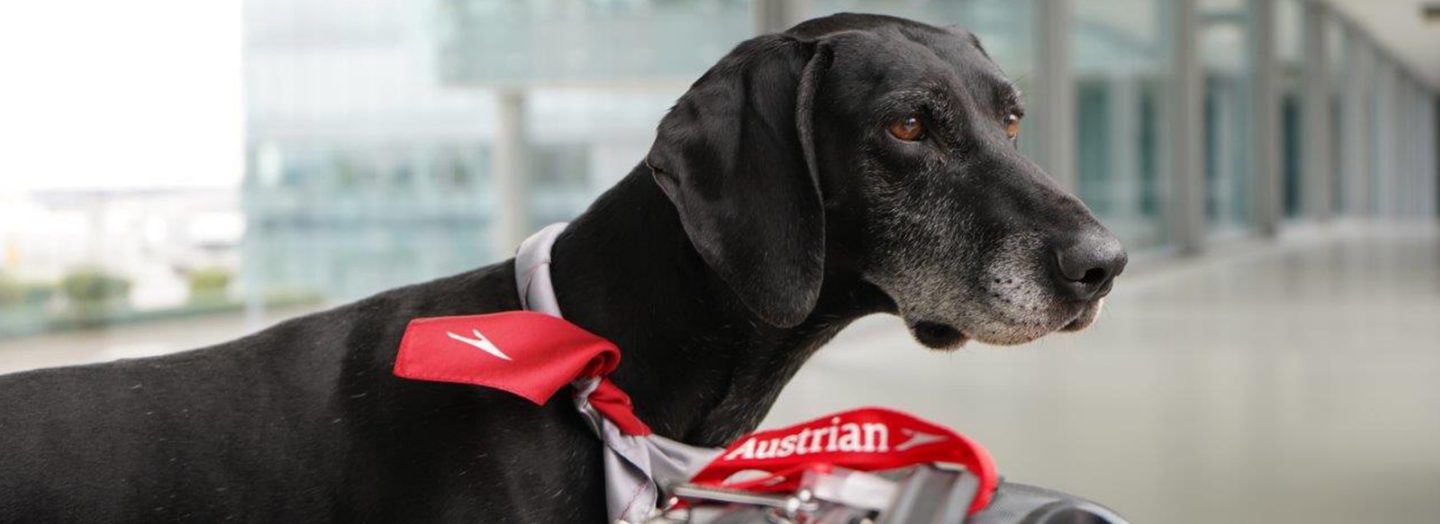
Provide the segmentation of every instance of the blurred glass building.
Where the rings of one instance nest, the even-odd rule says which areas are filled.
[[[1435,210],[1434,93],[1326,4],[1301,0],[1075,0],[1064,2],[980,0],[940,1],[827,0],[573,1],[436,0],[431,1],[254,0],[246,3],[245,73],[248,165],[243,190],[246,221],[241,287],[254,304],[275,293],[317,292],[335,302],[457,271],[506,256],[527,230],[574,215],[642,158],[661,114],[692,80],[736,43],[757,33],[782,29],[802,19],[843,11],[885,13],[976,30],[994,59],[1020,84],[1032,109],[1021,147],[1077,193],[1134,249],[1196,251],[1209,239],[1272,234],[1288,220],[1324,220],[1334,215],[1433,215]]]

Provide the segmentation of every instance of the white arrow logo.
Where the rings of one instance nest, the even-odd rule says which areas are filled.
[[[449,332],[446,334],[451,338],[458,341],[466,343],[494,356],[509,361],[513,361],[513,359],[504,353],[496,346],[477,330],[472,330],[475,339],[469,338]]]
[[[941,441],[946,440],[946,436],[942,435],[926,433],[906,428],[901,432],[909,437],[906,441],[893,448],[897,451],[904,451],[911,448]]]

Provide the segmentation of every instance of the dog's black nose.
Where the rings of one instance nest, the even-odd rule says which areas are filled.
[[[1114,278],[1122,272],[1128,261],[1128,256],[1118,239],[1103,229],[1082,231],[1062,240],[1055,252],[1055,272],[1059,287],[1067,294],[1079,300],[1091,300],[1103,297],[1110,292]]]

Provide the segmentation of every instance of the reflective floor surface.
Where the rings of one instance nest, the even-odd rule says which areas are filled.
[[[1428,225],[1342,224],[1322,230],[1290,231],[1280,243],[1228,242],[1195,259],[1141,255],[1121,278],[1098,325],[1083,333],[1056,335],[1025,347],[999,348],[974,345],[953,353],[933,353],[913,343],[896,318],[864,318],[816,356],[787,389],[766,424],[772,427],[851,407],[882,404],[946,423],[987,445],[1007,478],[1073,492],[1108,504],[1137,523],[1294,522],[1440,522],[1440,230]],[[244,332],[244,321],[237,315],[0,341],[0,372],[164,353],[230,339]],[[273,314],[271,321],[298,311]]]
[[[1056,335],[1028,346],[1009,348],[972,346],[950,354],[927,351],[910,340],[897,319],[863,319],[821,352],[788,387],[766,425],[786,424],[847,407],[879,405],[901,408],[947,424],[987,445],[1007,478],[1073,492],[1103,502],[1138,523],[1295,522],[1440,522],[1440,234],[1432,227],[1371,225],[1290,235],[1278,245],[1239,243],[1194,261],[1153,261],[1120,278],[1099,324],[1084,333]]]

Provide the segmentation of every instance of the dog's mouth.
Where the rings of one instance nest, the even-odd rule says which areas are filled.
[[[1104,305],[1104,299],[1100,298],[1085,303],[1084,307],[1076,317],[1061,328],[1060,331],[1071,332],[1081,331],[1093,325],[1099,317]]]
[[[1095,323],[1103,307],[1103,298],[1079,304],[1079,309],[1068,315],[1061,314],[1055,321],[1013,323],[983,322],[969,330],[945,321],[906,319],[906,324],[918,342],[931,349],[949,350],[958,349],[972,339],[994,345],[1013,345],[1029,342],[1056,331],[1073,332],[1084,330]]]
[[[957,349],[970,339],[962,331],[948,324],[930,321],[909,321],[907,323],[914,337],[924,346],[934,349]]]

